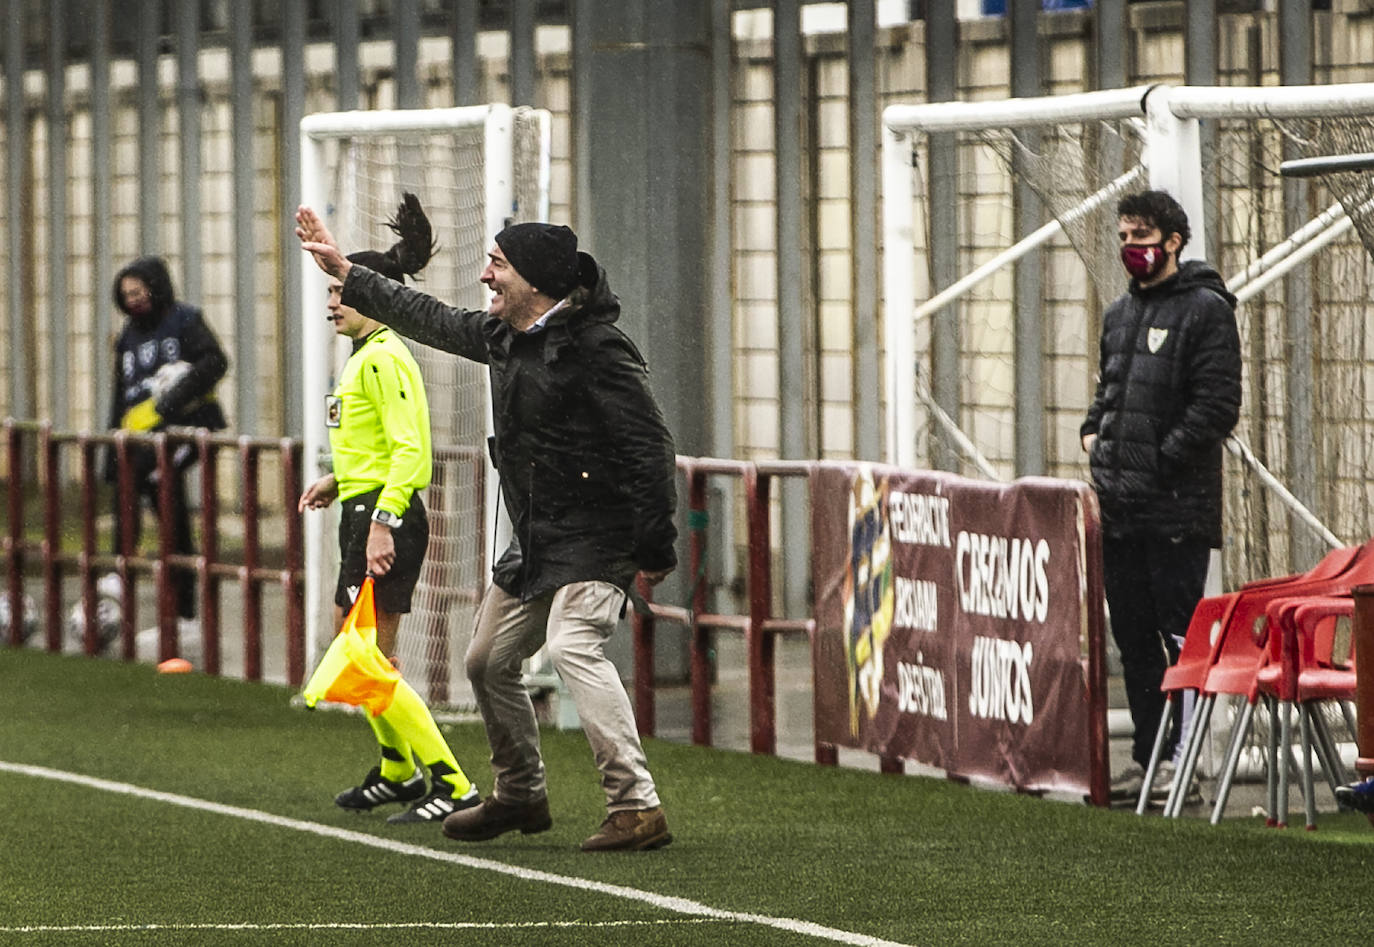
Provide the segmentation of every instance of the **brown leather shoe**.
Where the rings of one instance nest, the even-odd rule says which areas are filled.
[[[505,803],[494,797],[488,797],[477,806],[452,813],[445,818],[442,825],[443,834],[450,838],[463,841],[479,841],[491,839],[506,832],[518,829],[523,834],[531,834],[545,831],[551,827],[552,821],[546,797],[528,803],[516,804]]]
[[[668,845],[672,840],[664,814],[660,806],[644,810],[625,810],[612,813],[603,823],[599,831],[581,844],[582,851],[631,851],[655,849]]]

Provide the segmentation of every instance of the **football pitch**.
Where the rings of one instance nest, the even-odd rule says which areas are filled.
[[[1374,831],[1362,815],[1322,815],[1319,832],[1265,830],[1252,818],[1211,826],[1199,818],[1174,821],[984,790],[935,779],[893,776],[648,740],[646,746],[676,841],[658,852],[589,855],[577,849],[604,817],[596,773],[582,734],[545,730],[553,829],[468,845],[446,840],[433,825],[387,826],[383,812],[357,816],[335,808],[331,796],[357,780],[373,762],[370,733],[357,715],[293,708],[287,688],[191,675],[158,675],[150,666],[0,647],[0,788],[4,849],[0,872],[0,944],[361,944],[476,943],[521,945],[868,944],[1269,944],[1293,937],[1307,944],[1346,944],[1365,939],[1374,923]],[[485,740],[479,723],[444,725],[458,758],[484,792],[491,787]]]

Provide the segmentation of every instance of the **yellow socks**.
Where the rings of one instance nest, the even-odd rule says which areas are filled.
[[[383,749],[398,746],[392,740],[399,740],[401,746],[406,748],[405,756],[408,761],[412,751],[422,764],[429,768],[436,784],[441,779],[453,786],[450,795],[454,798],[462,798],[473,786],[462,770],[424,702],[409,684],[403,679],[397,683],[390,707],[376,718],[370,718]],[[383,733],[395,734],[391,740],[383,739]],[[384,758],[382,775],[388,778],[386,764]]]

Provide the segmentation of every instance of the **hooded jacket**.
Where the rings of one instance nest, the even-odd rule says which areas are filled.
[[[220,430],[226,427],[225,415],[212,390],[227,372],[228,359],[198,308],[176,301],[170,276],[161,258],[144,256],[125,266],[115,277],[113,291],[114,302],[128,316],[115,344],[116,366],[109,427],[118,428],[126,411],[154,395],[155,378],[164,366],[181,361],[187,365],[181,376],[156,395],[155,407],[165,426],[186,426]],[[135,276],[147,285],[151,299],[150,313],[138,316],[126,310],[120,289],[124,277]]]
[[[1204,539],[1216,547],[1221,545],[1222,489],[1222,444],[1238,420],[1241,397],[1241,362],[1234,298],[1212,266],[1195,260],[1182,263],[1177,274],[1157,285],[1142,289],[1136,282],[1104,312],[1100,351],[1100,373],[1095,396],[1079,434],[1097,434],[1089,456],[1093,482],[1100,501],[1104,532],[1110,536],[1147,535]]]
[[[341,302],[419,342],[488,365],[495,435],[489,445],[513,528],[512,542],[493,568],[493,580],[507,592],[527,601],[575,581],[603,580],[627,590],[637,570],[664,570],[676,565],[674,512],[676,508],[674,443],[649,387],[647,364],[633,343],[615,326],[621,309],[603,270],[588,254],[580,253],[579,285],[540,332],[520,332],[487,312],[456,309],[356,264],[343,285]]]

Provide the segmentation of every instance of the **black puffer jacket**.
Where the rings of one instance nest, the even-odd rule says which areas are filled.
[[[456,309],[357,264],[349,271],[341,302],[421,343],[489,365],[495,435],[491,450],[513,527],[513,542],[493,568],[494,581],[506,591],[527,601],[574,581],[603,580],[627,589],[637,570],[661,570],[675,566],[675,445],[649,388],[646,362],[631,341],[614,325],[620,314],[619,299],[610,291],[603,268],[581,253],[583,283],[540,332],[522,333],[485,312]]]
[[[1200,261],[1186,261],[1175,276],[1146,290],[1132,282],[1130,291],[1112,303],[1104,315],[1100,352],[1100,375],[1094,399],[1079,433],[1098,435],[1090,455],[1091,472],[1101,506],[1104,531],[1110,535],[1143,534],[1207,539],[1214,547],[1221,544],[1222,482],[1222,444],[1237,422],[1241,400],[1241,361],[1234,309],[1236,302],[1213,267]]]
[[[128,317],[115,343],[116,369],[109,427],[118,428],[125,412],[152,394],[154,376],[167,364],[183,362],[188,370],[157,397],[156,408],[165,426],[202,427],[218,431],[228,426],[222,408],[213,391],[227,371],[228,361],[222,347],[204,319],[200,309],[176,300],[171,279],[164,262],[158,257],[141,257],[121,269],[114,280],[113,296],[116,304]],[[140,317],[127,311],[119,287],[126,276],[138,277],[148,287],[152,311]]]

